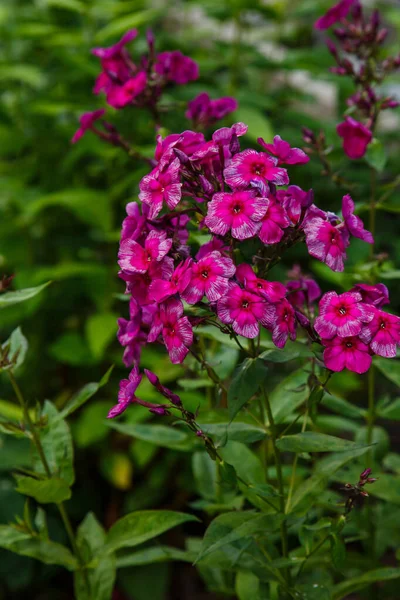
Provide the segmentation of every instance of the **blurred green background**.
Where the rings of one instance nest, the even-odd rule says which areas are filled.
[[[137,199],[138,183],[148,168],[117,149],[103,144],[90,132],[75,146],[69,144],[82,112],[105,106],[104,98],[93,96],[91,91],[100,67],[90,48],[113,44],[128,28],[137,27],[141,34],[130,47],[136,59],[145,51],[145,30],[152,27],[158,51],[178,49],[200,63],[200,80],[167,91],[164,101],[185,103],[203,90],[213,96],[234,95],[240,108],[220,125],[243,121],[250,126],[243,145],[253,145],[260,134],[267,142],[277,133],[296,146],[301,145],[301,126],[325,130],[329,142],[335,147],[331,155],[346,178],[358,183],[353,197],[362,210],[369,201],[367,170],[363,163],[344,160],[335,128],[345,109],[345,100],[352,92],[352,83],[328,73],[333,61],[323,42],[326,34],[312,30],[312,23],[332,3],[320,0],[206,0],[169,2],[160,0],[2,0],[0,14],[0,273],[15,274],[14,289],[54,282],[42,294],[27,302],[1,311],[0,332],[3,341],[18,324],[29,341],[29,354],[17,377],[31,403],[48,398],[61,407],[73,392],[89,381],[98,381],[111,364],[117,365],[107,386],[73,417],[72,429],[76,446],[77,482],[68,509],[75,521],[92,508],[106,526],[126,510],[163,507],[184,510],[199,494],[187,454],[138,439],[133,441],[109,429],[105,423],[106,412],[115,402],[119,380],[127,375],[116,338],[116,318],[128,315],[116,262],[120,227],[127,202]],[[120,598],[147,599],[150,581],[152,600],[210,598],[193,567],[162,564],[121,570],[118,581]],[[71,599],[68,574],[0,550],[0,598]],[[391,311],[399,313],[400,191],[395,191],[378,213],[376,250],[388,254],[382,280],[391,288]],[[358,278],[368,260],[369,246],[353,239],[345,275],[336,274],[308,258],[305,247],[291,252],[272,275],[284,282],[286,272],[295,261],[319,279],[322,288],[349,289],[353,272]],[[23,498],[15,492],[10,469],[24,462],[27,449],[0,436],[0,523],[7,523],[23,510]],[[144,110],[128,108],[118,113],[108,108],[108,116],[141,153],[152,157],[155,137],[151,115]],[[293,183],[315,191],[316,203],[325,209],[339,211],[343,191],[321,175],[321,166],[316,159],[294,172]],[[399,110],[385,113],[378,134],[389,154],[381,182],[389,182],[399,173]],[[170,365],[167,357],[155,348],[145,350],[142,362],[173,385],[184,373],[183,368]],[[365,402],[365,384],[353,374],[334,376],[332,387],[361,405]],[[391,28],[385,52],[391,54],[400,36],[400,13],[397,1],[376,3]],[[178,387],[188,408],[208,407],[207,387],[193,389],[185,378]],[[20,418],[6,376],[0,376],[0,417]],[[167,113],[164,124],[166,131],[179,132],[189,127],[182,107]],[[127,419],[141,423],[151,416],[136,406]],[[384,86],[400,97],[400,78],[394,75]],[[380,395],[396,391],[392,382],[378,378]],[[54,513],[53,534],[63,540],[62,530]],[[392,449],[399,445],[398,429],[393,431]],[[227,358],[233,369],[238,353]],[[153,392],[144,386],[146,400]]]

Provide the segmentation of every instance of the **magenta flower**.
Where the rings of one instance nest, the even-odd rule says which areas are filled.
[[[350,10],[352,6],[357,0],[340,0],[340,2],[331,7],[326,13],[315,22],[314,26],[316,29],[323,30],[327,29],[337,22],[346,17]]]
[[[259,333],[259,322],[265,327],[271,327],[272,325],[275,311],[273,305],[267,303],[264,299],[259,296],[239,287],[238,285],[232,284],[226,295],[218,300],[217,307],[217,313],[220,320],[224,323],[231,324],[234,332],[247,338],[255,338]]]
[[[270,302],[274,303],[279,301],[286,296],[286,288],[281,282],[271,282],[257,277],[250,265],[243,263],[236,268],[236,279],[244,286],[246,290],[250,291],[263,297]]]
[[[373,318],[373,310],[367,305],[362,303],[362,298],[360,294],[353,292],[346,292],[340,295],[333,291],[324,294],[319,303],[319,309],[320,313],[314,324],[315,329],[322,339],[331,339],[335,336],[343,337],[350,337],[359,335],[364,324],[370,322]]]
[[[100,47],[92,49],[92,54],[103,60],[103,58],[107,60],[121,55],[121,54],[125,49],[125,45],[137,37],[138,32],[135,28],[131,30],[127,31],[119,41],[111,47],[103,48]]]
[[[122,85],[113,85],[107,93],[107,103],[114,108],[119,109],[124,107],[134,101],[134,99],[142,93],[146,87],[147,83],[147,76],[144,71],[140,71],[136,76],[131,77]]]
[[[140,190],[139,197],[141,201],[150,207],[149,215],[149,219],[155,219],[162,209],[164,201],[170,210],[174,210],[181,198],[181,189],[182,185],[179,180],[180,163],[178,157],[169,164],[166,170],[162,170],[158,167],[154,169],[151,173],[143,177],[139,185]]]
[[[307,247],[310,255],[324,262],[334,271],[344,271],[344,261],[346,257],[345,249],[349,246],[349,236],[347,230],[343,228],[339,229],[319,216],[306,221],[304,228]]]
[[[374,243],[374,239],[371,233],[364,228],[363,222],[358,216],[354,215],[355,206],[353,201],[349,194],[343,196],[342,203],[342,212],[345,224],[350,234],[357,238],[361,239],[366,242],[372,244]]]
[[[186,260],[178,265],[172,274],[170,280],[156,279],[151,283],[149,290],[150,296],[157,302],[161,302],[171,296],[178,294],[182,294],[190,283],[192,275],[190,267],[193,259],[187,258]]]
[[[158,262],[156,261],[151,261],[148,269],[145,273],[129,272],[123,270],[119,272],[118,276],[126,282],[126,293],[132,294],[141,307],[154,303],[153,299],[148,292],[151,284],[155,279],[160,279],[169,280],[172,275],[174,268],[173,258],[166,256]]]
[[[105,113],[105,109],[101,109],[85,113],[81,116],[79,120],[80,124],[80,127],[75,133],[71,140],[71,143],[76,143],[85,134],[87,130],[91,130],[93,126],[94,122],[101,118]]]
[[[170,250],[172,245],[172,240],[166,238],[166,233],[162,232],[152,231],[148,234],[143,247],[134,240],[130,239],[123,240],[120,245],[120,249],[118,254],[120,267],[125,271],[129,273],[136,273],[143,274],[147,272],[154,263],[160,262]]]
[[[201,246],[199,250],[196,255],[196,259],[199,260],[203,258],[210,253],[214,251],[218,251],[222,254],[229,253],[230,249],[224,242],[223,240],[215,236],[212,236],[211,240],[205,244]]]
[[[177,406],[182,406],[181,398],[166,387],[162,385],[158,377],[151,371],[147,369],[143,369],[150,383],[165,397]]]
[[[230,96],[212,100],[207,93],[203,92],[188,103],[188,109],[185,114],[186,118],[191,120],[196,124],[202,124],[205,128],[220,120],[237,109],[238,105],[236,100]]]
[[[295,265],[288,275],[294,278],[287,282],[286,286],[288,291],[288,301],[295,307],[301,307],[305,305],[308,306],[317,300],[321,295],[321,290],[316,281],[303,275],[299,266]]]
[[[228,280],[235,274],[236,269],[231,259],[223,256],[217,251],[213,251],[199,260],[198,262],[191,265],[191,276],[190,283],[182,294],[182,298],[190,304],[195,304],[202,299],[205,294],[209,302],[214,302],[226,294],[229,286]]]
[[[135,402],[136,398],[135,393],[140,383],[142,378],[137,367],[134,367],[129,375],[129,379],[122,380],[120,381],[118,397],[118,404],[113,407],[108,413],[107,418],[113,418],[123,413],[128,407],[131,403]]]
[[[282,238],[284,234],[283,229],[289,226],[290,222],[283,207],[279,205],[277,201],[272,197],[265,198],[267,205],[267,210],[261,221],[261,227],[258,236],[264,244],[271,244],[278,243]]]
[[[295,310],[288,300],[283,299],[275,305],[275,314],[272,331],[272,342],[279,348],[283,348],[290,336],[291,341],[296,339],[296,325]]]
[[[281,139],[279,135],[275,136],[272,144],[267,144],[261,137],[256,140],[267,151],[278,159],[278,164],[280,165],[285,164],[290,165],[303,164],[308,163],[310,159],[304,151],[298,148],[292,148],[289,143]]]
[[[344,121],[337,126],[337,132],[339,136],[343,138],[343,149],[347,156],[352,159],[358,159],[363,157],[372,138],[372,132],[364,125],[351,117],[347,116]]]
[[[360,336],[362,342],[369,343],[371,350],[376,354],[388,358],[396,357],[396,349],[400,344],[400,317],[386,313],[380,310],[376,309],[372,321],[364,327]]]
[[[332,371],[338,372],[346,368],[359,374],[365,373],[370,368],[372,360],[368,346],[357,337],[335,337],[330,340],[322,340],[326,347],[323,354],[325,366]]]
[[[144,234],[148,233],[146,228],[148,209],[146,205],[142,206],[142,216],[140,213],[140,206],[135,202],[129,202],[126,207],[127,216],[122,223],[121,240],[122,241],[128,238],[132,239],[136,241]]]
[[[188,156],[194,154],[205,141],[203,133],[187,130],[179,134],[171,134],[163,139],[159,134],[156,139],[157,141],[155,153],[155,159],[159,162],[163,159],[162,167],[165,164],[169,164],[175,157],[172,150],[175,148],[184,152]]]
[[[197,63],[190,58],[184,55],[179,51],[174,51],[172,52],[164,52],[157,55],[157,59],[154,67],[156,72],[165,77],[168,81],[172,81],[180,85],[188,83],[190,81],[196,80],[199,76],[199,69]]]
[[[265,199],[256,197],[256,193],[253,189],[249,191],[239,191],[232,193],[225,193],[225,192],[214,194],[212,201],[208,205],[208,213],[204,221],[205,225],[214,233],[220,235],[224,235],[230,231],[232,236],[236,239],[243,240],[255,236],[258,232],[261,226],[260,222],[267,210],[268,205]]]
[[[235,155],[229,165],[224,171],[224,175],[226,183],[233,188],[246,188],[252,185],[259,188],[264,192],[268,192],[268,181],[278,185],[287,185],[289,181],[288,175],[286,170],[277,166],[278,159],[262,152],[258,152],[252,149],[247,149]]]
[[[303,214],[305,214],[307,208],[311,206],[314,194],[312,189],[306,192],[296,185],[291,185],[286,189],[278,190],[276,193],[276,198],[285,211],[292,224],[296,225],[299,221],[303,210]]]
[[[356,284],[352,290],[349,291],[353,292],[357,292],[361,294],[363,302],[374,306],[378,308],[384,305],[389,304],[389,292],[387,287],[383,283],[379,283],[373,286],[365,284]]]
[[[193,334],[192,327],[187,317],[183,315],[184,309],[181,301],[171,297],[159,306],[159,314],[154,320],[153,324],[148,337],[149,342],[155,341],[161,333],[172,363],[177,364],[182,363],[186,356],[193,341]]]

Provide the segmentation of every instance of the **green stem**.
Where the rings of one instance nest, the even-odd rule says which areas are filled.
[[[375,169],[371,168],[370,172],[371,192],[369,212],[369,230],[374,238],[375,235],[376,217],[376,198],[375,200],[376,192],[376,184],[377,174]],[[370,255],[372,259],[374,252],[374,242],[370,247]]]
[[[264,388],[264,394],[265,406],[270,427],[271,437],[273,448],[276,468],[279,493],[280,511],[285,516],[285,505],[284,488],[281,459],[279,450],[276,444],[277,436],[277,432],[268,396]],[[288,558],[288,537],[286,520],[283,520],[280,526],[282,551],[283,557]],[[285,571],[287,580],[290,586],[290,572],[286,569]]]
[[[35,426],[30,416],[27,404],[19,386],[11,369],[8,372],[13,389],[23,411],[25,421],[29,427],[33,443],[37,451],[48,479],[52,477],[51,470],[43,449],[40,439]],[[85,563],[81,555],[78,547],[76,543],[75,537],[71,523],[63,503],[58,503],[56,504],[62,520],[72,548],[75,555],[82,569],[85,585],[89,592],[89,583],[86,570],[84,568]]]
[[[298,454],[296,453],[294,458],[289,488],[286,505],[285,509],[285,513],[288,514],[290,509],[291,500],[294,488],[295,479],[298,460]],[[302,425],[301,432],[304,433],[307,424],[308,414],[308,402],[306,408],[304,415],[303,423]]]

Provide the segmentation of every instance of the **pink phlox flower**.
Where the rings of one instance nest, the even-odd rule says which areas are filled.
[[[127,272],[144,274],[148,271],[151,265],[162,260],[170,250],[172,245],[172,240],[167,238],[164,232],[151,231],[146,238],[143,247],[134,240],[130,239],[126,239],[121,242],[118,256],[119,258],[119,264],[122,269]]]
[[[360,335],[360,339],[364,342],[369,343],[371,350],[376,354],[388,358],[392,358],[396,357],[396,349],[400,344],[400,317],[375,309],[373,319],[363,329]]]
[[[122,224],[121,237],[121,241],[129,238],[137,241],[144,235],[145,237],[148,232],[147,227],[148,206],[142,204],[142,215],[139,206],[136,202],[129,202],[126,207],[127,216],[124,220]]]
[[[314,27],[320,30],[326,30],[334,24],[347,16],[352,6],[357,0],[342,0],[333,6],[321,17],[315,22]]]
[[[101,118],[105,113],[105,109],[100,109],[90,112],[85,113],[79,118],[80,125],[79,129],[75,133],[71,140],[71,143],[76,143],[87,131],[92,129],[94,122]]]
[[[370,306],[362,303],[362,295],[355,292],[346,292],[339,295],[334,291],[324,294],[319,303],[319,316],[316,320],[314,325],[315,329],[322,339],[331,339],[336,336],[343,337],[349,337],[359,335],[364,324],[370,322],[373,318],[373,310]]]
[[[358,159],[363,157],[366,152],[368,144],[372,141],[372,132],[364,125],[351,117],[347,116],[344,121],[337,126],[337,132],[339,136],[343,138],[343,149],[347,156],[352,159]]]
[[[264,199],[267,204],[267,210],[261,221],[261,227],[258,235],[261,241],[265,244],[271,244],[278,243],[282,238],[284,234],[283,230],[289,226],[290,222],[285,210],[276,200],[273,196]]]
[[[205,128],[211,125],[237,109],[238,105],[236,100],[231,97],[225,97],[213,100],[209,96],[206,92],[201,93],[188,103],[188,109],[185,114],[186,118],[191,120],[196,124],[202,124]]]
[[[241,288],[236,284],[231,284],[229,289],[225,296],[219,299],[217,303],[217,314],[222,323],[231,324],[234,332],[247,338],[254,338],[258,336],[260,330],[258,325],[260,324],[267,328],[272,326],[275,311],[272,304],[267,303],[265,299],[247,290]]]
[[[182,151],[189,157],[198,150],[201,145],[205,142],[205,138],[203,134],[199,132],[194,132],[190,130],[186,130],[180,134],[171,134],[163,139],[159,134],[156,139],[157,141],[155,153],[155,159],[162,164],[159,165],[163,167],[176,158],[173,152],[174,147]]]
[[[192,276],[190,267],[193,262],[191,258],[188,258],[178,265],[173,272],[169,281],[161,279],[156,279],[151,283],[149,291],[150,296],[157,302],[161,302],[171,296],[183,293],[189,284]]]
[[[127,44],[137,37],[138,33],[137,29],[131,29],[125,33],[119,41],[111,47],[103,48],[98,47],[91,50],[92,54],[103,60],[104,59],[108,60],[116,57],[120,55],[124,50],[125,45]]]
[[[257,277],[250,265],[243,263],[236,268],[236,279],[248,290],[263,297],[270,302],[274,303],[279,301],[285,297],[286,293],[286,288],[281,282],[271,282],[261,278]]]
[[[383,283],[379,283],[375,285],[360,284],[356,284],[351,291],[354,291],[360,293],[362,297],[362,300],[364,303],[373,305],[378,308],[384,305],[389,304],[389,292],[387,287]]]
[[[135,393],[140,383],[142,378],[137,367],[134,367],[129,375],[129,379],[125,379],[120,381],[118,396],[118,403],[108,412],[107,418],[113,418],[120,415],[127,409],[129,405],[135,402],[136,398]]]
[[[175,406],[183,406],[180,397],[176,394],[163,385],[161,383],[158,377],[151,371],[147,369],[144,369],[145,375],[146,373],[147,378],[151,384],[153,386],[165,397],[172,402]]]
[[[166,255],[160,262],[151,263],[147,273],[131,273],[133,272],[120,271],[118,276],[126,282],[126,293],[132,294],[140,306],[145,306],[153,303],[154,301],[149,293],[149,288],[154,279],[160,279],[169,280],[174,270],[174,262],[172,258]]]
[[[256,140],[260,145],[271,154],[277,158],[279,165],[285,164],[289,165],[304,164],[309,162],[310,158],[304,151],[298,148],[292,148],[289,143],[281,139],[279,135],[275,136],[272,144],[267,143],[260,137]]]
[[[247,149],[234,156],[230,163],[224,171],[225,180],[229,187],[243,189],[253,185],[261,188],[265,194],[269,190],[268,181],[278,185],[287,185],[289,181],[287,170],[277,166],[278,159],[262,152],[258,152],[252,149]]]
[[[149,342],[156,341],[161,333],[172,363],[177,364],[182,363],[186,356],[193,341],[193,334],[192,327],[187,317],[183,315],[183,305],[181,301],[175,298],[169,298],[160,305],[158,314],[155,318],[148,337]]]
[[[208,205],[208,212],[204,222],[207,227],[215,234],[224,236],[229,230],[235,239],[243,240],[255,236],[258,232],[261,226],[260,222],[267,210],[268,205],[266,199],[257,197],[255,191],[239,191],[231,193],[227,193],[223,192],[214,194],[212,201]]]
[[[351,235],[373,245],[374,239],[371,233],[364,228],[363,221],[359,217],[354,214],[355,205],[349,194],[343,196],[342,203],[342,212],[345,224]]]
[[[221,164],[222,170],[229,165],[232,157],[240,151],[240,147],[239,138],[247,133],[248,127],[244,123],[238,122],[233,125],[229,128],[227,127],[221,128],[215,131],[212,136],[213,142],[222,150],[223,164]]]
[[[321,295],[321,290],[316,281],[303,275],[299,266],[300,265],[295,265],[291,271],[288,274],[292,279],[287,282],[286,285],[288,292],[287,298],[292,305],[296,307],[308,306],[317,300]]]
[[[195,304],[205,296],[211,302],[215,302],[225,294],[228,290],[229,285],[228,281],[235,273],[236,268],[231,259],[224,256],[219,251],[213,251],[202,258],[197,262],[193,262],[190,268],[191,274],[190,283],[182,293],[182,298],[190,304]]]
[[[181,189],[182,185],[179,180],[180,163],[178,158],[174,159],[164,171],[157,167],[149,174],[144,177],[140,182],[139,187],[140,188],[139,199],[150,207],[149,218],[154,219],[161,212],[164,201],[170,210],[174,209],[180,201],[182,193]]]
[[[288,300],[284,298],[279,302],[275,304],[275,313],[272,330],[272,342],[279,348],[283,348],[289,338],[294,341],[296,338],[296,325],[295,310]]]
[[[129,78],[126,82],[121,85],[113,85],[109,90],[107,94],[107,103],[114,108],[118,109],[122,108],[131,103],[145,90],[147,83],[147,76],[144,71],[140,71],[137,75]]]
[[[222,239],[216,236],[212,236],[211,240],[200,247],[200,248],[196,255],[196,258],[198,261],[203,258],[208,254],[214,251],[218,251],[222,254],[226,254],[230,252],[230,248],[226,245]]]
[[[299,222],[302,214],[305,215],[306,211],[312,204],[314,195],[312,189],[306,192],[296,185],[291,185],[285,190],[278,190],[276,193],[276,198],[284,209],[292,224],[295,225]]]
[[[154,68],[157,73],[163,76],[168,80],[180,85],[196,80],[199,76],[199,68],[196,62],[184,55],[179,51],[174,51],[170,52],[165,52],[158,54]]]
[[[349,235],[346,228],[339,228],[321,218],[317,217],[306,221],[304,228],[307,247],[310,255],[324,262],[334,271],[342,272],[344,269],[344,261],[347,257],[345,250],[349,245]]]
[[[359,374],[365,373],[371,367],[372,357],[369,351],[369,347],[357,337],[339,337],[338,336],[329,340],[324,338],[323,343],[326,347],[323,354],[325,366],[332,371],[337,372],[341,371],[345,368]]]

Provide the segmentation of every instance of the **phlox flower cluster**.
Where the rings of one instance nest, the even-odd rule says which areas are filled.
[[[372,139],[377,120],[381,111],[399,106],[399,102],[391,97],[381,95],[376,88],[394,70],[400,67],[400,54],[394,57],[386,56],[379,61],[379,51],[387,36],[389,30],[381,26],[380,13],[376,9],[370,16],[366,16],[359,0],[341,0],[316,21],[315,29],[325,30],[334,26],[333,33],[336,39],[336,44],[327,39],[327,46],[337,65],[331,68],[332,72],[340,76],[349,76],[353,81],[357,90],[347,100],[349,109],[341,123],[337,127],[337,133],[342,138],[344,151],[350,159],[359,159],[364,156]],[[315,146],[315,139],[310,139],[311,143]]]
[[[298,243],[305,242],[310,255],[324,262],[333,270],[342,271],[352,235],[372,244],[373,238],[356,214],[352,198],[348,195],[343,196],[341,217],[316,206],[312,190],[303,190],[291,182],[288,168],[299,168],[309,160],[305,153],[277,136],[270,144],[259,138],[259,148],[240,149],[240,139],[247,131],[246,124],[236,123],[232,127],[217,129],[208,140],[202,133],[189,130],[157,139],[153,168],[139,183],[141,205],[130,202],[122,228],[119,256],[120,276],[126,283],[126,291],[130,296],[130,320],[120,319],[118,338],[125,349],[124,363],[138,373],[143,345],[157,343],[165,346],[172,363],[182,363],[189,352],[196,353],[196,330],[206,323],[233,337],[257,338],[263,328],[271,332],[273,343],[283,349],[288,339],[295,340],[299,329],[324,346],[324,361],[327,368],[336,371],[346,368],[358,372],[368,370],[372,354],[393,357],[400,338],[399,318],[382,311],[380,307],[389,301],[385,286],[359,285],[349,293],[338,296],[334,291],[324,295],[320,301],[318,318],[315,302],[322,296],[318,284],[295,267],[286,285],[269,280],[268,272],[286,249]],[[126,379],[121,393],[123,399],[110,415],[121,412],[126,405],[129,383]],[[250,260],[243,250],[249,239],[255,252]],[[199,247],[196,240],[200,234],[203,243]]]
[[[92,49],[92,54],[99,59],[101,68],[93,89],[95,95],[104,94],[108,105],[115,109],[120,110],[128,106],[147,107],[158,122],[158,104],[166,87],[170,85],[185,85],[199,78],[199,67],[195,61],[178,50],[158,53],[155,52],[155,42],[152,33],[148,31],[147,38],[148,52],[135,62],[126,46],[137,37],[138,32],[135,28],[125,33],[115,45],[105,48],[99,47]],[[231,96],[212,100],[207,94],[202,93],[188,103],[187,118],[192,121],[194,126],[210,126],[237,109],[237,102]],[[106,114],[104,108],[83,114],[80,118],[80,126],[71,141],[76,143],[89,129],[102,139],[112,144],[123,146],[122,140],[114,126],[102,120],[100,129],[94,124]]]

